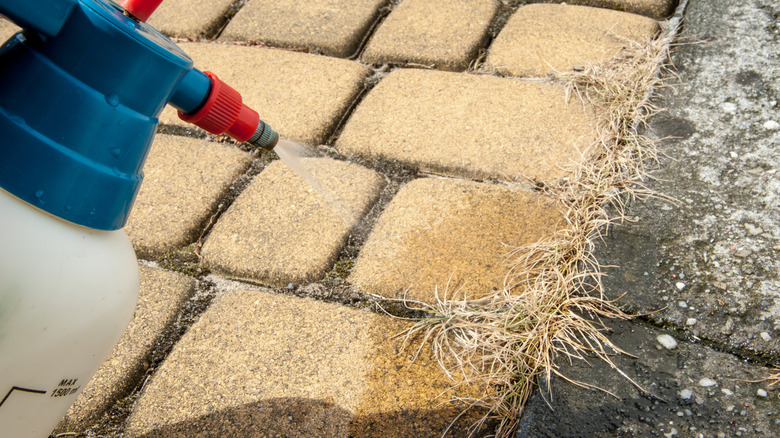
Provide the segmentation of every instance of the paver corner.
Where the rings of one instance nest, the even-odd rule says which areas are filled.
[[[362,100],[347,122],[335,145],[341,154],[392,160],[429,172],[459,177],[511,180],[524,179],[544,181],[567,176],[572,166],[580,161],[582,152],[593,144],[597,137],[592,110],[577,99],[567,100],[565,90],[558,85],[459,73],[400,68],[391,72]]]
[[[398,5],[380,25],[369,41],[360,58],[365,62],[375,64],[394,63],[398,64],[413,63],[431,66],[440,69],[457,71],[466,69],[487,41],[489,25],[500,4],[495,0],[405,0]]]
[[[678,0],[574,0],[569,2],[570,4],[591,6],[612,9],[642,15],[659,20],[667,19],[673,12],[678,3]]]
[[[487,67],[506,75],[543,77],[551,73],[570,71],[606,61],[615,56],[626,45],[640,43],[651,40],[661,30],[657,21],[646,17],[629,13],[592,7],[560,4],[530,4],[521,7],[513,14],[489,48],[485,63]]]
[[[336,259],[346,241],[348,234],[377,198],[386,180],[373,171],[354,164],[323,158],[309,158],[302,161],[307,170],[312,173],[324,190],[322,194],[302,180],[281,161],[276,161],[263,170],[219,220],[206,240],[202,252],[204,266],[219,273],[275,285],[297,284],[314,280],[323,275]]]
[[[154,259],[164,254],[192,243],[202,232],[209,218],[216,213],[218,205],[234,181],[247,170],[253,159],[251,155],[230,146],[198,139],[160,134],[156,138],[145,165],[145,178],[125,230],[139,256]]]
[[[165,34],[174,37],[191,38],[212,37],[226,21],[228,16],[235,4],[235,0],[216,0],[202,1],[180,0],[164,0],[149,19],[149,24]]]
[[[1,16],[0,17],[0,43],[4,43],[6,41],[12,36],[21,30],[21,29],[12,22],[8,20]]]
[[[480,298],[493,290],[504,288],[503,282],[509,267],[505,262],[506,255],[512,248],[533,243],[552,236],[563,217],[557,204],[537,194],[488,184],[464,181],[430,178],[416,180],[403,187],[382,214],[357,259],[349,281],[358,289],[391,298],[404,298],[431,303],[446,297],[450,299]]]
[[[241,93],[245,104],[259,112],[260,118],[270,125],[281,137],[313,146],[324,143],[364,87],[364,82],[371,72],[369,68],[353,61],[284,50],[216,43],[184,43],[179,45],[194,59],[197,68],[214,72],[219,78]],[[171,106],[163,111],[160,120],[162,124],[185,128],[191,126],[180,120]]]
[[[379,10],[384,4],[385,0],[311,0],[303,4],[294,0],[251,1],[239,11],[224,31],[220,39],[227,40],[255,41],[278,47],[289,48],[301,48],[331,56],[346,57],[354,53],[379,14]]]

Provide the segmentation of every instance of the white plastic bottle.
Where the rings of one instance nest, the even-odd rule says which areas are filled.
[[[71,223],[38,209],[0,189],[0,310],[0,438],[40,438],[48,436],[120,338],[132,316],[138,296],[139,281],[136,257],[129,241],[123,231],[100,231]]]

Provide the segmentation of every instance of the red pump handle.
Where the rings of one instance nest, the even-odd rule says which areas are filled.
[[[140,21],[145,22],[161,3],[164,0],[120,0],[118,4],[124,8],[126,12]]]

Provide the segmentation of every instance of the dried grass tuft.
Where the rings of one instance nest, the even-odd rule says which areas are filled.
[[[439,297],[434,305],[407,302],[408,308],[426,312],[430,316],[420,320],[405,334],[407,341],[415,336],[431,341],[439,363],[456,385],[475,384],[486,389],[484,397],[460,401],[471,407],[483,408],[488,412],[472,430],[472,435],[488,420],[497,420],[496,437],[503,438],[512,436],[528,399],[539,382],[549,384],[553,375],[584,387],[596,388],[588,383],[570,380],[560,372],[559,361],[598,359],[605,361],[627,378],[613,363],[611,357],[616,354],[626,354],[606,337],[602,318],[630,318],[604,296],[601,281],[601,267],[594,256],[594,246],[611,224],[625,220],[625,208],[632,199],[655,196],[644,184],[648,177],[647,169],[658,161],[658,150],[652,141],[638,133],[638,128],[658,109],[649,101],[653,92],[663,86],[660,73],[666,64],[674,32],[665,32],[661,37],[643,44],[630,44],[613,60],[580,71],[558,74],[553,80],[564,85],[570,99],[578,99],[597,111],[599,139],[584,152],[585,161],[572,170],[572,177],[544,187],[543,192],[560,203],[565,212],[565,226],[549,239],[513,249],[506,257],[510,266],[503,289],[485,298],[471,300],[463,290]]]
[[[777,371],[777,372],[770,375],[764,379],[764,381],[769,382],[768,387],[772,388],[776,386],[780,387],[780,368],[776,368],[772,371]],[[780,394],[778,394],[779,399],[780,398]]]
[[[767,387],[771,389],[776,386],[780,386],[780,368],[772,368],[771,370],[773,373],[763,378],[758,379],[754,380],[748,380],[736,379],[738,380],[750,383],[768,383]],[[778,394],[778,398],[780,398],[780,394]]]

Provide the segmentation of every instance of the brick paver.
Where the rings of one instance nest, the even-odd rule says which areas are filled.
[[[345,57],[355,53],[360,43],[379,14],[380,8],[385,4],[385,0],[311,0],[304,2],[297,0],[257,0],[246,3],[222,33],[221,40],[258,41],[277,47],[300,48],[332,56]]]
[[[312,145],[321,144],[326,140],[364,86],[364,80],[370,73],[370,69],[356,62],[283,50],[220,44],[192,43],[179,45],[195,60],[196,67],[216,73],[220,78],[241,93],[245,103],[257,111],[262,119],[275,129],[282,137]],[[176,126],[191,127],[177,117],[175,111],[169,106],[160,118],[162,123]]]
[[[630,42],[642,42],[652,39],[661,29],[655,20],[638,15],[592,7],[548,4],[531,4],[518,9],[489,48],[485,66],[497,69],[499,73],[518,76],[543,76],[549,73],[568,71],[576,67],[583,67],[605,61],[613,57]]]
[[[141,285],[138,302],[134,316],[117,345],[93,378],[86,386],[66,415],[57,427],[54,433],[81,432],[101,417],[116,400],[129,394],[144,375],[152,353],[163,336],[175,321],[182,308],[193,292],[196,284],[195,280],[181,275],[157,269],[140,266]]]
[[[497,0],[404,0],[392,11],[375,32],[361,56],[364,62],[376,64],[391,63],[399,64],[416,63],[446,70],[465,70],[477,56],[479,51],[486,43],[488,35],[488,27],[499,6]]]
[[[417,345],[399,356],[400,341],[392,337],[410,324],[388,317],[337,305],[255,291],[237,290],[219,297],[180,341],[144,391],[128,421],[126,436],[163,437],[221,436],[240,437],[273,436],[296,437],[421,437],[438,436],[458,412],[448,406],[440,406],[439,394],[450,385],[426,348],[415,363],[411,359]],[[456,436],[466,436],[465,423],[455,426]],[[462,389],[452,395],[465,395],[467,390]]]
[[[203,1],[181,0],[164,0],[147,22],[163,33],[170,36],[191,38],[212,37],[226,21],[226,16],[236,2],[232,0],[213,0]]]
[[[153,259],[194,242],[202,232],[210,217],[216,213],[220,203],[229,190],[234,180],[247,170],[252,160],[252,156],[231,146],[190,138],[166,135],[157,135],[144,167],[145,178],[125,229],[138,256]]]
[[[0,44],[8,40],[13,35],[21,30],[20,28],[10,21],[0,16]]]
[[[312,159],[302,161],[306,167],[337,204],[333,206],[307,183],[303,181],[282,162],[274,162],[259,175],[219,220],[205,242],[202,253],[204,265],[211,270],[234,277],[250,279],[268,284],[283,285],[313,281],[322,276],[334,263],[345,243],[351,229],[376,199],[385,183],[385,179],[373,171],[350,163],[327,159]]]
[[[431,172],[478,178],[498,178],[508,180],[523,177],[538,180],[547,180],[567,175],[563,168],[579,159],[581,150],[589,146],[596,136],[592,120],[578,98],[567,103],[563,89],[550,84],[455,73],[410,69],[393,71],[368,94],[354,112],[337,141],[336,146],[340,153],[395,160]]]
[[[388,297],[403,297],[431,303],[435,301],[437,287],[441,299],[447,292],[451,298],[456,290],[468,292],[477,298],[494,289],[503,287],[503,281],[509,266],[503,262],[510,248],[536,242],[552,234],[562,218],[561,212],[555,204],[533,193],[488,184],[448,179],[429,178],[415,180],[402,188],[380,217],[358,258],[349,280],[358,289]]]
[[[565,3],[576,5],[582,5],[606,8],[644,15],[656,19],[663,19],[667,18],[674,12],[674,8],[677,6],[678,0],[570,0]]]

